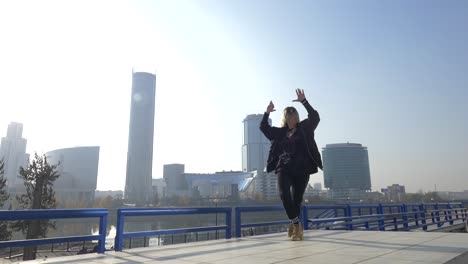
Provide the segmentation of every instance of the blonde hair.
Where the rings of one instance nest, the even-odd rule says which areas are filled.
[[[297,111],[294,107],[286,107],[283,111],[281,121],[281,127],[286,127],[288,126],[287,121],[291,118],[296,118],[298,123],[299,123],[299,115]]]

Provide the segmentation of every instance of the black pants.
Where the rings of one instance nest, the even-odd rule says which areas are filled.
[[[306,174],[305,172],[285,171],[279,171],[277,175],[278,177],[278,184],[280,197],[282,201],[284,207],[289,219],[293,219],[299,217],[301,209],[301,205],[303,198],[304,193],[308,184],[310,175]]]

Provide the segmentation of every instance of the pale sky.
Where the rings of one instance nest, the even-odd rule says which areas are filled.
[[[294,88],[303,88],[309,101],[320,112],[322,120],[316,132],[316,139],[320,149],[329,143],[354,142],[368,147],[373,191],[394,183],[406,185],[408,191],[446,190],[457,191],[468,190],[468,26],[468,1],[246,1],[0,1],[0,136],[5,136],[8,124],[13,121],[24,123],[24,136],[28,141],[27,151],[41,153],[60,148],[95,145],[101,147],[98,181],[98,190],[124,189],[127,152],[132,68],[155,72],[157,76],[153,178],[162,178],[162,165],[170,163],[184,163],[188,172],[202,173],[226,170],[241,170],[242,120],[249,114],[262,114],[272,99],[278,110],[290,105],[297,106],[302,118],[307,114],[301,106],[291,102],[295,98]],[[274,125],[279,125],[280,110],[271,115]],[[323,182],[322,172],[311,177],[311,182]]]

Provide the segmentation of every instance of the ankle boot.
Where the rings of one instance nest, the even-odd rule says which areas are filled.
[[[299,224],[293,224],[293,232],[291,240],[294,241],[299,241],[303,240],[303,228],[301,224],[302,223],[297,223]]]
[[[292,237],[293,233],[293,232],[294,226],[293,228],[294,224],[292,223],[290,223],[288,227],[288,237]]]

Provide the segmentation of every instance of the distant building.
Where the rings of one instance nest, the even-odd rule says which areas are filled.
[[[153,202],[155,198],[156,195],[159,200],[167,196],[167,185],[164,179],[163,178],[160,178],[156,179],[152,179],[153,197]]]
[[[329,189],[329,198],[336,201],[346,202],[351,201],[359,201],[365,197],[365,193],[371,190],[371,183],[370,172],[367,148],[360,144],[348,143],[342,144],[327,144],[325,148],[323,148],[322,154],[324,166],[324,179],[325,187]]]
[[[191,190],[196,189],[201,197],[227,198],[235,196],[238,196],[238,189],[242,182],[248,178],[252,177],[251,173],[247,173],[239,171],[221,171],[223,172],[209,173],[184,173],[187,183]],[[232,187],[237,185],[237,190]]]
[[[114,199],[123,199],[123,191],[121,190],[114,191],[110,190],[108,191],[96,190],[95,193],[95,198],[105,198],[109,196],[113,198]]]
[[[279,196],[277,180],[277,176],[274,172],[266,173],[267,172],[259,173],[255,170],[253,173],[253,178],[250,184],[253,187],[247,186],[246,191],[248,194],[250,190],[251,191],[248,196],[253,199],[268,200],[275,200],[279,199]]]
[[[167,164],[163,166],[163,178],[166,184],[166,191],[167,191],[166,195],[169,196],[177,195],[178,196],[186,196],[190,195],[190,189],[184,174],[185,172],[185,164]]]
[[[468,190],[464,190],[463,192],[457,192],[441,191],[437,192],[437,195],[442,199],[448,201],[468,201]]]
[[[237,171],[225,171],[213,173],[185,173],[183,164],[169,164],[164,166],[163,176],[166,186],[166,197],[177,196],[184,196],[193,197],[198,195],[203,198],[216,199],[235,199],[242,198],[241,196],[247,187],[254,188],[250,184],[254,177],[252,173]]]
[[[322,184],[320,183],[314,183],[313,186],[314,189],[320,191],[322,190]]]
[[[155,100],[156,86],[156,75],[144,72],[132,72],[132,79],[131,105],[127,161],[127,165],[125,191],[124,195],[127,203],[139,205],[149,204],[151,200],[152,184],[153,145],[154,131]]]
[[[263,115],[259,115],[251,114],[246,117],[243,121],[244,125],[243,141],[242,150],[242,170],[245,172],[260,171],[264,171],[266,164],[268,156],[270,145],[271,145],[269,141],[263,134],[259,129],[260,125]],[[271,126],[271,119],[268,120]]]
[[[358,202],[378,203],[384,202],[386,201],[385,196],[383,193],[376,191],[372,191],[370,192],[366,192],[364,198]]]
[[[60,149],[48,152],[45,154],[49,164],[54,165],[59,164],[57,169],[60,176],[54,183],[54,190],[56,193],[57,201],[64,206],[68,203],[79,203],[89,207],[91,207],[94,201],[97,182],[99,159],[99,152],[100,148],[96,146],[90,146],[88,147],[79,147]]]
[[[404,201],[405,196],[406,192],[405,190],[405,186],[397,184],[392,184],[394,185],[389,186],[386,188],[382,188],[381,191],[385,196],[385,198],[387,201],[394,202],[400,202]]]
[[[27,168],[29,160],[29,154],[26,153],[26,149],[27,139],[22,138],[23,126],[22,124],[13,122],[9,124],[7,131],[7,136],[1,139],[0,152],[0,160],[4,160],[4,176],[7,181],[7,186],[10,193],[15,194],[18,186],[21,187],[23,186],[23,181],[19,174],[20,167]]]
[[[304,197],[313,196],[317,196],[319,195],[319,191],[314,189],[312,186],[313,185],[307,184],[306,189],[304,193]]]
[[[326,199],[327,193],[327,191],[322,189],[320,183],[315,183],[313,186],[309,184],[307,186],[306,190],[304,194],[304,197],[309,197],[309,196],[322,198],[325,199]]]

